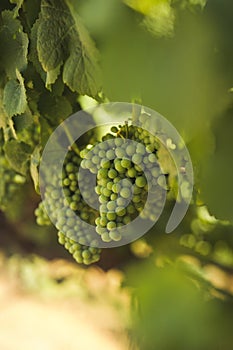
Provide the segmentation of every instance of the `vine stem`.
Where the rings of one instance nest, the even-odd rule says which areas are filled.
[[[132,123],[134,123],[137,119],[141,113],[141,105],[140,108],[140,112],[138,109],[138,105],[136,105],[137,101],[135,99],[132,103]]]
[[[80,155],[80,150],[74,141],[72,136],[69,130],[65,124],[64,123],[63,127],[66,134],[71,145],[70,147],[79,157]]]
[[[16,141],[18,139],[15,129],[14,130],[14,125],[12,120],[10,119],[8,124],[11,131],[12,135]]]
[[[126,131],[126,139],[130,138],[129,137],[129,134],[128,121],[125,121]]]

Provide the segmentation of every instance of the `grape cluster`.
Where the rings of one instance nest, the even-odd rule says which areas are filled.
[[[142,218],[153,220],[157,220],[161,207],[163,190],[158,182],[159,177],[162,175],[157,161],[156,154],[152,152],[141,143],[133,142],[128,142],[120,137],[104,137],[102,142],[95,146],[92,150],[84,149],[81,153],[82,160],[81,167],[88,170],[97,175],[97,184],[95,190],[99,200],[99,216],[95,219],[96,231],[104,242],[118,241],[122,239],[119,228],[131,222],[141,213]],[[154,194],[151,201],[147,201],[148,190],[152,190]],[[145,173],[146,168],[146,177]]]
[[[52,185],[46,188],[46,190],[43,203],[41,202],[35,212],[37,219],[37,223],[41,225],[47,225],[49,222],[48,215],[52,220],[55,224],[58,231],[58,240],[73,256],[78,263],[90,264],[100,259],[100,249],[93,247],[98,245],[98,241],[93,241],[93,237],[89,233],[83,223],[83,221],[93,225],[96,217],[96,211],[86,204],[80,192],[78,182],[78,171],[81,158],[71,149],[67,154],[63,167],[62,177],[60,179],[55,168],[48,169],[48,173],[47,176],[50,176]],[[88,186],[88,182],[84,182],[89,178],[84,176],[82,180],[84,183],[82,187]],[[61,180],[64,197],[60,191],[59,183]],[[44,214],[44,207],[49,215]],[[80,217],[83,220],[77,220],[76,216]]]
[[[90,264],[99,260],[100,256],[100,250],[99,248],[91,247],[87,247],[68,237],[66,235],[59,231],[58,234],[58,239],[59,243],[63,245],[69,252],[71,254],[72,254],[77,263],[82,263],[86,265],[90,265]]]
[[[13,170],[10,167],[7,160],[2,152],[0,152],[0,177],[1,181],[0,186],[0,209],[3,211],[7,211],[9,207],[14,201],[16,194],[22,187],[25,183],[27,179],[23,176],[17,173]]]
[[[94,140],[79,152],[74,148],[69,150],[62,166],[62,174],[60,178],[56,168],[51,167],[48,172],[50,186],[46,187],[43,204],[49,216],[45,214],[41,203],[35,212],[38,224],[49,224],[48,216],[52,219],[58,231],[58,240],[73,256],[78,263],[90,264],[99,260],[101,249],[97,248],[101,242],[106,244],[119,241],[124,242],[125,236],[129,237],[127,230],[127,225],[134,221],[137,217],[155,222],[158,218],[164,203],[164,194],[167,189],[166,180],[161,170],[157,157],[158,143],[156,138],[143,128],[127,124],[116,127],[112,127],[110,132],[103,136],[101,141]],[[94,231],[90,233],[87,223],[93,227]]]
[[[36,223],[40,226],[47,226],[51,225],[51,222],[47,213],[44,208],[44,206],[42,202],[40,202],[38,206],[35,210]]]

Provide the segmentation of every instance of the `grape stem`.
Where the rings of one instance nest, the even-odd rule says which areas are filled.
[[[65,124],[63,124],[63,127],[68,139],[70,143],[71,144],[69,148],[73,150],[79,157],[80,155],[80,151],[78,147],[74,141],[72,136],[69,130]]]
[[[139,117],[141,113],[141,108],[142,110],[141,106],[136,105],[134,101],[132,104],[132,121],[133,123],[136,122],[137,118]]]
[[[128,121],[125,121],[126,131],[126,139],[130,138],[129,137],[129,134]]]

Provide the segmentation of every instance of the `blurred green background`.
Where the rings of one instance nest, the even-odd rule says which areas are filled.
[[[24,347],[14,344],[7,343],[9,329],[16,333],[17,322],[21,322],[22,312],[4,313],[0,321],[0,348],[4,350],[10,349],[89,349],[93,348],[159,350],[228,350],[233,349],[233,180],[233,71],[232,67],[233,3],[229,0],[124,0],[71,0],[95,41],[101,55],[104,94],[109,101],[136,101],[157,111],[169,120],[183,137],[191,154],[195,175],[195,187],[192,205],[182,223],[172,235],[165,235],[164,231],[173,203],[168,202],[161,219],[144,238],[125,247],[105,250],[99,263],[89,269],[76,266],[67,252],[58,245],[53,228],[41,228],[36,225],[33,213],[40,199],[34,192],[31,183],[27,183],[12,205],[13,209],[5,214],[0,213],[0,239],[2,255],[0,293],[3,307],[10,304],[9,291],[15,306],[26,300],[25,314],[34,307],[28,300],[32,297],[36,299],[40,309],[56,297],[55,309],[69,301],[68,313],[72,315],[72,306],[76,305],[75,314],[80,310],[90,318],[101,321],[101,328],[96,321],[90,326],[97,332],[91,335],[96,342],[85,346],[85,339],[79,342],[74,331],[67,327],[68,339],[50,343],[50,335],[42,330],[43,343],[39,343],[38,334],[29,333],[36,343],[26,343]],[[102,310],[104,303],[111,327],[106,327]],[[43,324],[46,312],[38,317],[39,327]],[[78,329],[82,323],[82,318],[73,320]],[[59,269],[53,259],[60,259]],[[8,328],[4,322],[10,314]],[[110,333],[112,342],[105,343]],[[101,344],[99,333],[105,339]],[[47,313],[54,312],[48,306]],[[18,321],[11,324],[13,318]]]

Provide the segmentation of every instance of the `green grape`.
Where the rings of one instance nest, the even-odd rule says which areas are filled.
[[[120,147],[121,146],[123,142],[121,138],[120,137],[116,137],[114,140],[114,143],[116,147]]]
[[[108,172],[108,177],[111,179],[115,179],[113,178],[117,177],[117,171],[114,169],[110,169]]]
[[[103,227],[107,226],[108,221],[107,218],[106,218],[102,216],[100,219],[100,221],[99,221],[101,226]]]
[[[115,137],[111,134],[110,133],[106,134],[103,138],[102,136],[102,141],[107,141],[112,139]]]
[[[98,178],[102,179],[103,178],[108,178],[108,169],[101,168],[98,172],[97,177]]]
[[[117,158],[124,158],[126,156],[126,152],[125,151],[122,147],[119,147],[115,149],[115,154]]]
[[[118,177],[114,178],[113,182],[116,183],[117,183],[121,181],[121,177],[120,176],[116,176]]]
[[[126,225],[130,223],[131,221],[131,217],[129,216],[124,216],[123,219],[123,223]]]
[[[112,230],[112,229],[116,228],[116,223],[113,221],[109,221],[107,224],[107,228],[108,230]]]
[[[143,146],[140,142],[139,144],[138,142],[136,150],[136,155],[137,153],[139,158],[140,156],[141,154],[143,156],[145,153],[145,149],[144,144]],[[142,157],[141,158],[142,160]]]
[[[106,233],[106,228],[101,226],[96,226],[96,231],[99,235],[103,236],[102,235]]]
[[[122,188],[120,192],[120,194],[123,198],[127,199],[131,197],[131,190],[128,188]]]
[[[128,147],[127,145],[126,151],[127,155],[132,156],[135,152],[136,150],[134,145],[129,145]]]
[[[2,148],[0,148],[0,177],[1,181],[0,186],[0,210],[4,211],[7,215],[11,215],[11,211],[12,212],[18,208],[15,208],[16,204],[16,197],[20,198],[22,193],[23,186],[26,182],[26,178],[23,176],[18,174],[13,170],[11,168],[9,164],[4,155]],[[1,134],[0,135],[0,142],[1,140]],[[0,131],[1,132],[1,128]]]
[[[63,185],[66,186],[70,186],[70,179],[69,178],[65,178],[63,181]]]
[[[128,159],[122,159],[121,162],[121,166],[124,168],[129,169],[131,166],[131,161]]]
[[[116,208],[116,215],[119,216],[124,216],[126,213],[126,209],[124,207],[120,207],[120,206]]]
[[[111,221],[114,221],[116,218],[116,214],[112,212],[108,212],[107,215],[107,219]],[[117,207],[116,210],[117,212]]]
[[[69,163],[65,165],[67,166],[65,168],[68,173],[70,173],[74,171],[74,167],[73,163]]]
[[[132,199],[133,202],[135,203],[139,203],[141,200],[141,196],[137,195],[134,195]]]
[[[110,197],[112,193],[111,189],[110,191],[107,187],[102,190],[102,194],[106,197]]]
[[[113,183],[112,190],[113,192],[117,194],[118,193],[120,192],[121,188],[121,187],[120,183],[115,183],[114,185]]]
[[[107,242],[105,243],[111,242],[112,239],[110,237],[108,232],[103,233],[101,236],[101,240],[102,238],[103,242]]]
[[[118,173],[124,173],[125,171],[125,169],[126,168],[122,167],[121,162],[118,158],[117,161],[115,163],[115,169],[116,169]]]
[[[43,202],[40,202],[38,206],[35,210],[36,221],[39,226],[47,226],[51,225],[51,222],[46,212],[44,207]]]
[[[80,244],[69,238],[59,231],[58,234],[58,242],[64,246],[73,256],[74,258],[78,263],[88,265],[98,261],[100,257],[100,253],[101,251],[100,249],[91,247],[83,246]]]
[[[126,199],[125,199],[121,197],[117,198],[117,202],[116,200],[118,206],[122,206],[125,207],[127,203]]]
[[[110,198],[111,201],[115,201],[118,197],[119,196],[115,193],[112,193],[110,197]]]
[[[98,165],[100,161],[100,157],[96,155],[92,157],[92,162],[96,165]]]
[[[107,213],[108,209],[106,204],[104,204],[100,205],[100,209],[99,207],[100,213]]]
[[[110,240],[116,241],[120,241],[122,238],[121,234],[116,230],[113,230],[109,232],[109,237],[112,239]]]
[[[109,150],[106,152],[106,156],[109,160],[114,159],[115,156],[115,152],[113,150]]]
[[[149,154],[148,158],[151,163],[157,163],[157,159],[155,155],[152,153],[150,154]]]
[[[100,166],[103,168],[109,169],[111,165],[110,159],[109,161],[107,158],[103,158],[100,163]]]
[[[95,188],[96,195],[97,194],[99,195],[102,194],[102,187],[99,185],[98,184]]]
[[[135,208],[133,204],[131,204],[127,206],[126,210],[128,214],[134,214],[135,212]]]
[[[136,178],[137,174],[137,173],[136,169],[132,167],[133,168],[128,169],[127,172],[127,176],[131,178]]]
[[[106,203],[107,201],[108,203],[108,197],[107,197],[102,194],[99,196],[99,202],[102,204]]]
[[[108,190],[110,190],[111,192],[114,182],[110,180],[111,181],[108,181],[106,186]]]
[[[104,157],[108,162],[107,158],[105,158],[106,152],[104,151],[106,150],[101,150],[98,152],[98,156],[102,159],[104,159]]]
[[[146,184],[147,182],[145,177],[143,176],[139,176],[141,177],[137,177],[135,183],[137,187],[143,188]]]
[[[122,187],[131,188],[132,184],[131,180],[126,178],[124,178],[123,180],[122,178],[121,185]]]
[[[85,158],[87,158],[87,154],[89,153],[89,150],[85,148],[82,150],[81,149],[80,156],[80,157],[84,159]]]
[[[116,133],[118,132],[118,128],[114,126],[112,127],[111,128],[111,132]]]
[[[107,209],[110,211],[114,211],[116,208],[116,202],[114,201],[109,201],[107,204]]]

